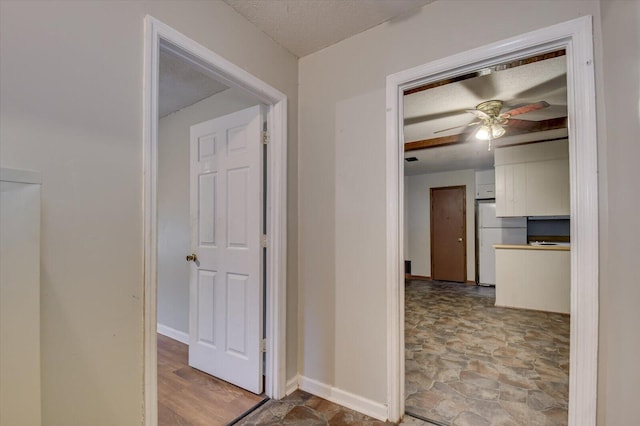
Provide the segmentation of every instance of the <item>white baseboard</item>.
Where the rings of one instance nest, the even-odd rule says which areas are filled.
[[[299,388],[299,375],[295,375],[293,378],[286,382],[286,384],[285,395],[289,395]]]
[[[337,388],[300,375],[298,380],[300,389],[317,396],[367,415],[382,421],[386,421],[388,417],[388,409],[386,404],[379,403]]]
[[[189,343],[189,337],[188,333],[183,332],[168,326],[158,323],[157,326],[157,331],[158,333],[188,345]]]

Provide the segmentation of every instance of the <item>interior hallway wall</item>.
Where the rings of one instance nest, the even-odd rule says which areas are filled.
[[[430,188],[465,185],[466,219],[466,255],[467,281],[475,281],[476,272],[475,249],[475,170],[461,170],[454,171],[409,176],[405,178],[408,182],[408,227],[406,237],[409,245],[410,257],[405,256],[406,260],[412,260],[412,275],[431,276],[431,240],[430,215],[431,211]]]
[[[385,97],[386,77],[390,74],[523,33],[586,15],[594,15],[595,40],[600,41],[600,5],[598,0],[526,1],[478,0],[435,1],[412,14],[383,24],[300,59],[299,160],[300,329],[300,375],[357,396],[367,403],[383,404],[387,402],[387,331],[386,232],[385,131]],[[596,50],[596,62],[601,60],[601,50]],[[478,32],[478,24],[491,21]]]
[[[0,160],[3,167],[32,169],[42,172],[41,317],[43,426],[90,426],[141,425],[143,413],[143,176],[143,77],[144,15],[154,16],[285,93],[289,99],[288,272],[287,377],[296,375],[297,297],[296,285],[297,173],[297,59],[221,1],[140,1],[0,1],[0,121]]]
[[[230,88],[174,113],[170,114],[159,120],[158,135],[159,146],[158,151],[158,324],[165,326],[184,334],[189,334],[189,266],[184,257],[191,252],[190,237],[190,190],[189,177],[190,127],[195,124],[209,120],[259,104],[254,98],[235,88]]]
[[[627,426],[638,422],[638,401],[640,397],[640,372],[637,355],[640,351],[640,335],[638,328],[640,313],[638,306],[640,299],[640,261],[640,223],[638,219],[640,208],[640,166],[640,144],[638,140],[640,133],[640,1],[604,0],[601,2],[603,59],[600,68],[598,96],[607,106],[598,110],[600,184],[600,304],[598,424],[602,426]]]

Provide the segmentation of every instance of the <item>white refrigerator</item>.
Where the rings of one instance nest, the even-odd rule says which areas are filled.
[[[496,279],[495,251],[494,244],[527,244],[527,217],[510,217],[500,218],[496,217],[496,206],[494,201],[485,202],[478,200],[477,211],[478,227],[477,225],[478,259],[479,276],[478,283],[481,285],[495,285]]]

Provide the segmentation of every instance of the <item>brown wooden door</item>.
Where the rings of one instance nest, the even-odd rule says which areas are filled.
[[[466,282],[466,186],[453,186],[451,187],[431,188],[431,271],[432,279],[438,280],[462,282]]]

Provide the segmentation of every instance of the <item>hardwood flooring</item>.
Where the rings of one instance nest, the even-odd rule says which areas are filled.
[[[264,395],[256,395],[188,366],[188,346],[175,340],[158,334],[158,426],[208,426],[225,425],[265,399]]]

